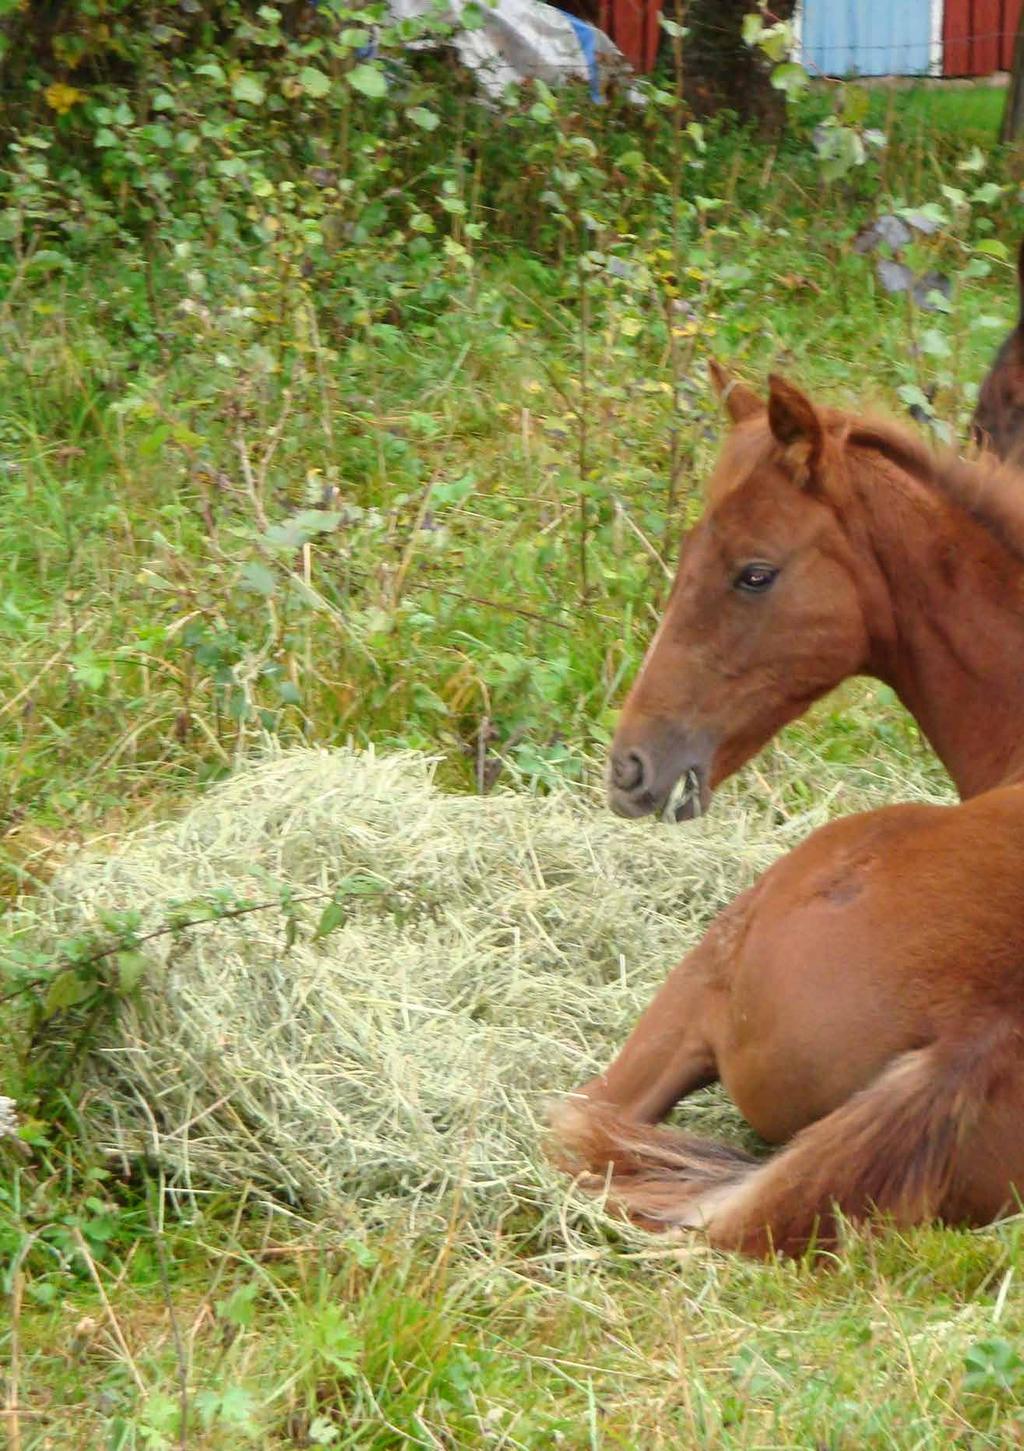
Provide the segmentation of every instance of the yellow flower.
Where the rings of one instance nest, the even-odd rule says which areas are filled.
[[[85,99],[85,93],[74,87],[58,81],[48,86],[44,92],[45,100],[50,107],[60,115],[66,114],[72,107]]]

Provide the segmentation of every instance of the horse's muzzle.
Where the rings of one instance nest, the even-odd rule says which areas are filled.
[[[670,822],[688,821],[703,815],[710,803],[709,766],[710,752],[695,750],[690,742],[676,741],[668,748],[655,752],[642,745],[612,747],[606,777],[608,804],[617,815],[633,819],[655,814]]]

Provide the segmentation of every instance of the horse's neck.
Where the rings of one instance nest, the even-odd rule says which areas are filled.
[[[985,528],[942,499],[928,509],[910,507],[877,515],[870,531],[882,579],[875,596],[870,671],[892,686],[913,715],[964,798],[1024,777],[1024,569]]]

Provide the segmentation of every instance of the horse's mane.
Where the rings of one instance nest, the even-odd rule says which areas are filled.
[[[943,496],[986,528],[1012,554],[1024,564],[1024,473],[988,455],[974,461],[962,459],[948,449],[933,449],[907,431],[885,420],[846,417],[845,443],[849,446],[868,449],[880,454],[896,467]]]

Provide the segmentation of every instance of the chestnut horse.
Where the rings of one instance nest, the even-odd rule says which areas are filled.
[[[1017,269],[1021,309],[1017,325],[1001,346],[990,371],[982,383],[972,424],[972,434],[977,443],[992,450],[999,458],[1019,460],[1024,452],[1024,240],[1018,250]]]
[[[783,379],[771,378],[768,403],[712,368],[733,423],[711,479],[705,516],[686,538],[666,611],[623,709],[611,752],[607,789],[613,810],[631,818],[664,811],[682,819],[708,807],[713,789],[791,720],[847,677],[866,673],[888,683],[911,711],[960,790],[959,805],[900,804],[838,820],[820,828],[731,904],[668,977],[611,1066],[554,1112],[560,1159],[642,1225],[703,1227],[712,1245],[757,1254],[835,1243],[841,1218],[986,1223],[1016,1206],[1024,1174],[1024,504],[1019,476],[935,454],[899,427],[819,407]],[[656,1126],[681,1097],[719,1078],[759,1135],[785,1147],[765,1161],[680,1130]],[[675,795],[682,778],[692,782],[688,799]]]

